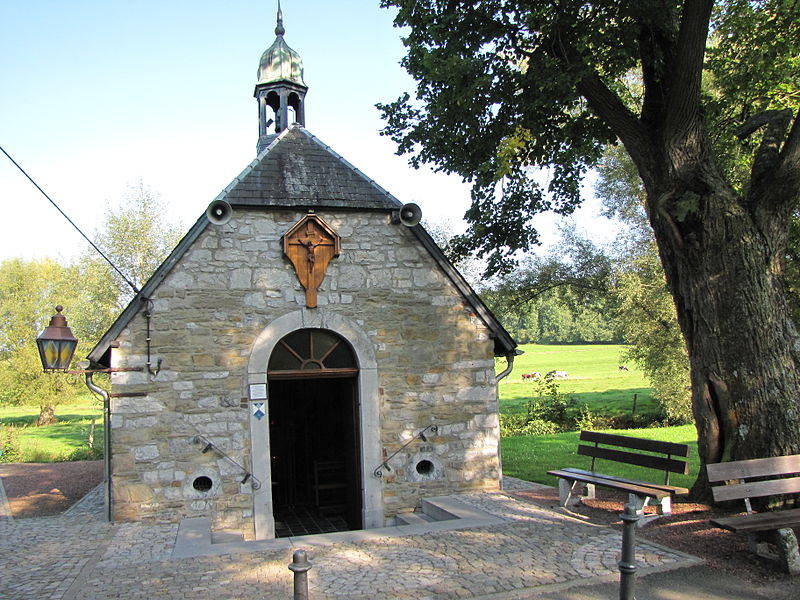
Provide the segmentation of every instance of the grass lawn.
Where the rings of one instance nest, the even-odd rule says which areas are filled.
[[[21,407],[0,407],[0,442],[5,440],[9,430],[18,454],[15,462],[53,462],[78,458],[83,459],[93,458],[88,454],[79,451],[88,450],[87,440],[91,424],[91,418],[95,418],[94,447],[100,454],[93,457],[98,458],[102,455],[103,441],[103,421],[101,404],[85,402],[58,406],[56,410],[57,424],[38,428],[35,423],[39,413],[38,407],[25,406]],[[77,450],[79,454],[74,456]]]
[[[579,432],[570,432],[553,435],[508,437],[501,439],[504,475],[553,486],[557,485],[557,479],[545,473],[549,470],[567,467],[590,469],[591,457],[576,455]],[[689,487],[693,484],[698,472],[699,460],[697,453],[696,432],[694,425],[683,426],[607,431],[616,434],[680,443],[690,444],[690,472],[688,476],[672,474],[670,478],[670,484]],[[611,463],[598,459],[596,466],[597,470],[608,474],[648,481],[663,483],[662,476],[654,470],[615,462]],[[604,472],[604,461],[609,467]]]
[[[636,396],[636,414],[650,416],[655,420],[658,414],[658,406],[651,396],[651,391],[643,374],[632,364],[627,364],[628,370],[620,370],[621,355],[625,348],[621,345],[550,345],[529,344],[519,346],[524,353],[516,358],[513,373],[499,383],[500,408],[501,414],[524,413],[528,400],[535,395],[536,383],[521,378],[524,373],[538,372],[543,375],[552,370],[567,371],[567,379],[558,380],[560,391],[588,406],[593,413],[608,416],[631,414]]]

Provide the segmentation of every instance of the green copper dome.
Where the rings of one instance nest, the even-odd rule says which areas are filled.
[[[268,83],[280,81],[287,81],[307,88],[303,80],[303,64],[299,54],[287,45],[283,37],[285,30],[283,26],[282,13],[279,5],[278,9],[277,24],[275,31],[276,39],[272,45],[262,54],[258,72],[258,84]]]

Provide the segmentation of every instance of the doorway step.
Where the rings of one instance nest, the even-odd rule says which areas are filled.
[[[413,512],[398,514],[395,518],[395,525],[399,526],[414,525],[423,525],[425,524],[464,518],[464,505],[459,501],[457,506],[450,497],[435,497],[421,500],[420,507]]]

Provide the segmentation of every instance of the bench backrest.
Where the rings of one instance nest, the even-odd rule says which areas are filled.
[[[730,481],[735,480],[740,482],[724,485],[713,486],[712,490],[715,501],[744,499],[749,508],[749,498],[796,493],[800,492],[800,455],[785,456],[718,463],[706,465],[709,483]],[[747,481],[751,479],[760,479],[757,481]]]
[[[669,473],[679,473],[685,475],[689,473],[689,463],[685,459],[689,454],[689,448],[688,444],[660,441],[621,435],[603,433],[583,430],[580,434],[580,441],[589,442],[594,445],[578,444],[578,454],[592,457],[592,466],[590,470],[594,471],[595,461],[598,458],[661,470],[665,472],[665,484],[669,484]],[[611,446],[662,454],[667,456],[660,456],[610,448],[601,446]],[[683,460],[673,457],[684,457]]]

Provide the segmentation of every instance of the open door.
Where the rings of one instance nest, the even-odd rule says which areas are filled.
[[[316,329],[304,329],[289,334],[277,345],[269,364],[269,415],[273,505],[277,536],[330,531],[360,529],[362,525],[361,451],[359,445],[360,425],[358,419],[357,372],[350,348],[343,339],[328,331]]]

